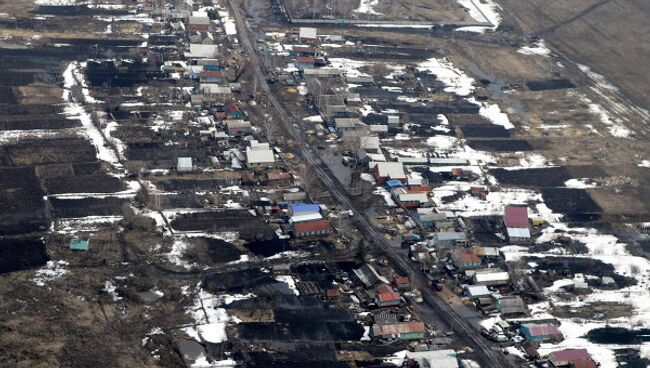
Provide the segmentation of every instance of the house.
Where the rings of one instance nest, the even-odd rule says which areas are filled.
[[[478,270],[474,273],[473,278],[473,283],[477,285],[496,286],[507,285],[510,281],[509,273],[498,269],[491,269]]]
[[[235,137],[248,135],[252,133],[252,129],[250,121],[238,120],[226,120],[225,122],[227,129],[229,135]]]
[[[462,249],[458,249],[452,252],[452,260],[455,265],[460,269],[466,269],[477,268],[481,266],[481,261],[473,249],[464,248]]]
[[[384,307],[399,306],[401,303],[401,297],[399,293],[392,291],[385,291],[377,293],[375,300],[375,304],[379,307]]]
[[[246,164],[248,168],[253,168],[270,167],[275,164],[275,156],[273,152],[269,147],[269,143],[260,143],[255,140],[250,140],[250,146],[246,148]]]
[[[351,131],[356,129],[356,127],[360,124],[359,119],[355,118],[335,118],[334,121],[334,127],[337,132],[342,133],[347,131]]]
[[[199,77],[200,83],[222,83],[223,81],[223,73],[220,71],[203,71],[199,73]]]
[[[318,37],[317,32],[318,34],[317,28],[307,27],[300,27],[299,30],[299,42],[306,43],[315,43],[318,39]]]
[[[190,157],[178,157],[177,162],[177,172],[191,172],[193,169],[192,158]]]
[[[187,25],[187,32],[205,32],[209,30],[211,25],[210,19],[206,16],[192,16],[188,18]]]
[[[315,67],[315,65],[316,61],[314,57],[308,56],[301,56],[296,58],[295,65],[298,69],[302,70],[307,69],[311,69]]]
[[[407,181],[407,177],[404,171],[403,164],[398,162],[377,162],[375,163],[371,162],[370,164],[372,168],[373,174],[378,184],[382,184],[389,180],[398,180],[404,183]]]
[[[89,240],[87,239],[83,239],[75,237],[76,238],[71,239],[69,243],[69,249],[75,251],[88,251],[89,247]]]
[[[374,338],[383,339],[415,340],[423,339],[426,335],[426,326],[421,322],[413,321],[411,322],[406,322],[387,324],[376,324],[372,326],[371,333]]]
[[[528,208],[524,206],[507,205],[504,210],[504,214],[503,218],[508,238],[512,242],[525,242],[530,240],[529,222],[528,215]]]
[[[527,339],[531,341],[538,342],[557,341],[561,341],[563,339],[563,335],[559,330],[556,325],[549,323],[529,323],[527,324],[522,324],[520,327],[520,331],[523,336]]]
[[[444,213],[440,213],[434,212],[434,209],[429,207],[430,208],[418,208],[414,216],[415,221],[423,228],[429,228],[433,227],[436,222],[443,221],[447,221],[447,215]]]
[[[496,308],[499,313],[503,316],[511,316],[524,315],[528,313],[528,309],[525,303],[520,296],[505,296],[497,299],[496,304]]]
[[[293,233],[295,237],[301,237],[318,236],[325,235],[330,233],[332,229],[331,224],[329,220],[322,219],[322,220],[311,221],[305,222],[301,222],[293,224]]]
[[[515,243],[521,243],[528,242],[531,237],[529,227],[528,211],[527,207],[510,205],[505,207],[504,212],[504,223],[509,241]]]
[[[377,153],[381,152],[380,141],[381,140],[377,137],[371,136],[362,136],[358,138],[359,140],[359,148],[369,153]]]
[[[240,119],[244,116],[243,115],[238,104],[233,102],[230,102],[225,105],[225,111],[229,119]]]
[[[189,58],[208,58],[212,59],[216,58],[219,54],[219,49],[218,45],[197,43],[191,43],[190,46],[189,52],[186,56]]]
[[[432,204],[426,192],[415,192],[402,188],[395,188],[391,190],[393,198],[398,205],[403,208],[413,208],[426,207]]]
[[[597,366],[586,349],[580,348],[578,349],[566,349],[553,352],[549,355],[549,359],[553,367],[559,368],[564,367],[568,368],[572,367],[579,368],[596,368]]]
[[[388,280],[379,274],[371,264],[365,264],[358,269],[354,269],[353,272],[357,279],[367,288],[369,288],[378,283],[389,284]]]

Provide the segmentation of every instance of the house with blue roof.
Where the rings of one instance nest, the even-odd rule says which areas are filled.
[[[318,204],[311,204],[300,203],[296,204],[292,204],[289,206],[291,214],[295,216],[296,215],[302,215],[312,213],[320,213],[320,205]]]

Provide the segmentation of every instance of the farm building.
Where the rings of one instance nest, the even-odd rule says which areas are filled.
[[[293,232],[295,237],[300,237],[317,236],[329,234],[331,231],[331,224],[329,220],[317,220],[313,221],[301,222],[293,224]]]
[[[561,341],[563,338],[562,334],[559,330],[556,325],[549,323],[542,323],[540,324],[531,323],[527,324],[522,324],[520,327],[520,331],[525,338],[531,341],[539,342],[554,341]]]

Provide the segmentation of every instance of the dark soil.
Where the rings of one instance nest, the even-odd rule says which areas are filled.
[[[498,138],[506,138],[510,137],[510,132],[501,126],[490,124],[478,124],[476,125],[472,125],[462,126],[461,130],[464,136],[472,138],[473,137]]]
[[[117,177],[108,175],[88,175],[86,176],[64,176],[47,179],[44,183],[46,190],[48,194],[71,193],[112,193],[125,190],[126,188],[125,184]]]
[[[532,91],[538,91],[551,90],[562,89],[575,88],[576,86],[570,80],[564,79],[556,79],[558,80],[536,81],[527,81],[526,86]]]
[[[548,207],[557,213],[561,213],[569,215],[586,215],[599,214],[603,211],[598,204],[594,201],[586,190],[580,189],[556,188],[546,188],[541,190],[543,198]]]
[[[481,151],[500,152],[507,152],[530,151],[535,150],[531,143],[525,140],[469,140],[468,145],[473,149]]]
[[[253,254],[264,257],[270,257],[279,253],[292,249],[288,240],[280,239],[272,239],[274,240],[258,241],[254,241],[246,244],[245,247],[253,253]]]
[[[90,216],[122,216],[122,212],[123,206],[129,203],[130,199],[110,197],[104,198],[93,198],[71,199],[48,198],[56,217],[65,218],[74,218]]]
[[[49,260],[44,241],[38,238],[29,238],[25,239],[6,239],[0,240],[0,273],[12,272],[32,268],[43,266]]]

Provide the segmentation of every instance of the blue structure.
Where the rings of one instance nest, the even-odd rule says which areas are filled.
[[[74,238],[70,241],[69,246],[70,250],[82,251],[87,251],[89,247],[89,242],[90,241],[82,239]]]
[[[290,205],[290,207],[292,214],[303,214],[307,213],[320,212],[320,205],[316,204],[307,204],[301,203],[299,204],[294,204]]]
[[[403,187],[403,183],[399,180],[387,180],[384,185],[386,189],[390,190],[394,188]]]

